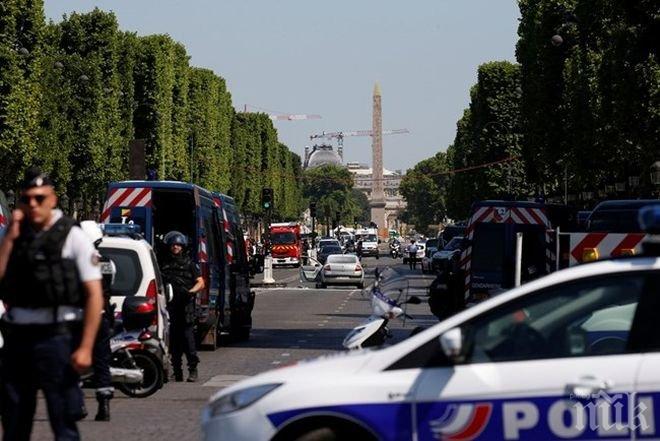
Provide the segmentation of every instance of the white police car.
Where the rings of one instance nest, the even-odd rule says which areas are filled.
[[[477,305],[397,345],[377,351],[335,355],[268,372],[236,384],[215,394],[203,412],[203,428],[206,440],[297,440],[338,439],[382,440],[563,439],[660,439],[660,257],[638,257],[586,264],[549,275]]]

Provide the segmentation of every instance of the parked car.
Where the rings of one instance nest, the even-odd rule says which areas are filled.
[[[169,315],[167,309],[167,299],[159,267],[153,249],[140,234],[140,229],[139,225],[107,224],[101,225],[103,235],[98,246],[99,253],[113,262],[116,268],[116,272],[111,289],[111,303],[115,308],[115,318],[121,320],[121,313],[124,300],[128,297],[144,297],[151,298],[158,307],[158,312],[148,330],[163,340],[165,353],[169,340]],[[81,226],[92,237],[92,228],[99,228],[94,221],[82,221]]]
[[[325,263],[328,256],[333,255],[342,255],[343,253],[341,246],[337,245],[326,245],[321,248],[317,256],[319,261],[323,264]]]
[[[357,256],[350,254],[342,255],[336,254],[328,255],[321,273],[321,278],[320,287],[324,288],[331,284],[344,285],[354,285],[359,289],[364,288],[364,271]]]
[[[425,244],[425,249],[424,256],[421,261],[422,273],[432,272],[432,258],[434,253],[438,250],[441,245],[441,239],[436,238],[434,239],[428,239]]]
[[[432,257],[431,267],[434,272],[445,270],[450,267],[452,263],[458,263],[463,249],[464,239],[462,236],[455,236],[447,243],[443,249],[435,252]]]
[[[425,256],[426,246],[426,241],[416,241],[415,244],[417,247],[417,252],[416,257],[419,262]],[[409,259],[408,246],[409,248],[410,243],[402,245],[403,261],[404,264],[407,264]]]

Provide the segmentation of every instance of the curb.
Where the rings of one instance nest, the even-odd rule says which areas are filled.
[[[257,282],[255,283],[250,283],[250,288],[256,287],[257,288],[284,288],[288,286],[288,284],[286,283],[280,283],[274,282],[276,283],[269,283]]]

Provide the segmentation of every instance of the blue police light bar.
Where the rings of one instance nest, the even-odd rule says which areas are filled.
[[[638,218],[639,224],[642,230],[648,234],[660,234],[660,205],[648,205],[640,209]]]
[[[141,234],[141,229],[140,225],[136,224],[107,223],[101,226],[104,235],[111,236],[136,236]]]

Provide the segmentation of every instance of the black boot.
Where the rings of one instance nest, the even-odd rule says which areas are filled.
[[[110,421],[110,408],[109,403],[112,396],[110,395],[97,395],[98,409],[97,413],[95,417],[95,421]]]
[[[196,382],[198,379],[198,372],[196,367],[192,367],[190,368],[189,369],[189,375],[187,381],[190,382]]]
[[[183,373],[181,369],[173,369],[173,377],[175,382],[182,382],[183,380]]]

